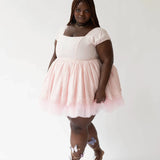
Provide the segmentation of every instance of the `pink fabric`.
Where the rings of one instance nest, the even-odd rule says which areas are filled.
[[[42,86],[39,99],[40,101],[40,105],[43,109],[57,114],[62,115],[73,117],[89,117],[93,115],[97,114],[100,109],[103,109],[107,111],[113,111],[115,108],[124,104],[121,92],[121,88],[118,73],[116,68],[113,64],[109,80],[106,87],[106,98],[105,102],[97,103],[94,100],[95,93],[98,87],[100,75],[100,71],[101,63],[98,57],[96,49],[96,45],[106,40],[111,40],[106,30],[102,28],[98,27],[91,30],[87,35],[78,37],[70,37],[63,35],[65,28],[57,34],[56,38],[57,42],[56,51],[57,59],[53,62],[45,76]]]
[[[94,101],[94,97],[96,90],[98,87],[100,72],[99,72],[101,64],[99,59],[85,60],[74,60],[66,58],[57,58],[52,64],[47,73],[43,82],[40,98],[40,104],[44,110],[58,114],[73,117],[89,117],[93,115],[97,114],[100,109],[104,109],[107,111],[113,111],[117,107],[123,105],[123,100],[121,94],[121,89],[118,76],[116,67],[113,65],[108,83],[106,89],[106,98],[105,102],[97,103]]]

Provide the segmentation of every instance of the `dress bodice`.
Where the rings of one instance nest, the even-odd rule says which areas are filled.
[[[61,31],[59,31],[56,37],[57,43],[56,50],[56,54],[57,58],[68,58],[82,60],[88,60],[98,58],[98,55],[96,50],[96,46],[106,40],[109,40],[110,38],[106,30],[100,27],[96,27],[90,31],[84,36],[72,37],[64,35],[64,32],[65,28],[63,29],[62,27]]]

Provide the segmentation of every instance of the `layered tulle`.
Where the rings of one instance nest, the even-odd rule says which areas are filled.
[[[42,86],[39,99],[40,106],[44,109],[57,114],[62,115],[73,117],[89,117],[93,115],[97,114],[100,109],[103,109],[107,111],[113,111],[115,108],[124,104],[123,99],[121,93],[121,88],[117,70],[113,64],[109,80],[106,87],[106,100],[100,103],[96,103],[94,100],[95,93],[98,87],[99,80],[100,76],[100,72],[101,62],[97,59],[85,60],[81,60],[66,58],[57,58],[52,64],[49,69],[45,76]]]

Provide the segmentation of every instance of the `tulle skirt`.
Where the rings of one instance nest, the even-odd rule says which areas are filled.
[[[124,104],[123,98],[121,92],[121,88],[118,73],[116,68],[113,64],[110,75],[105,91],[106,97],[105,102],[97,103],[94,99],[96,90],[97,90],[100,78],[100,68],[102,64],[99,59],[81,60],[74,59],[68,58],[56,58],[53,62],[45,76],[40,90],[39,101],[41,107],[46,110],[55,114],[67,116],[74,118],[77,117],[89,117],[97,114],[99,110],[103,109],[105,111],[112,111],[116,108]]]

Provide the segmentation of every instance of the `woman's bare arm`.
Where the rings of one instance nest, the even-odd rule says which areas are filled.
[[[100,78],[98,87],[96,95],[97,102],[99,102],[104,101],[106,97],[105,96],[105,89],[110,75],[113,62],[113,52],[111,40],[107,40],[97,45],[96,48],[98,54],[101,62],[102,62],[102,65],[100,71]]]
[[[57,58],[56,54],[56,50],[57,40],[55,40],[54,47],[54,52],[49,64],[48,69],[49,69],[54,60]]]

